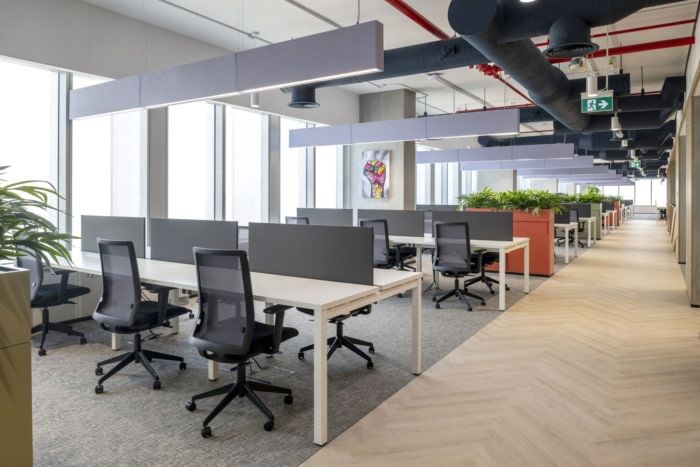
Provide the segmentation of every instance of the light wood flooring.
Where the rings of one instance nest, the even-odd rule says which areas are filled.
[[[510,309],[309,459],[306,465],[458,465],[541,466],[555,465],[700,466],[700,310],[688,307],[681,273],[672,253],[670,240],[663,224],[654,221],[630,220]],[[440,313],[425,302],[424,313]]]

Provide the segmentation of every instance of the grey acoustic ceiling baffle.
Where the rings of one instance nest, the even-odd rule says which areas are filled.
[[[183,102],[214,98],[311,83],[340,77],[364,74],[384,70],[383,26],[377,20],[339,29],[191,63],[120,79],[71,91],[70,96],[69,117],[73,119],[144,108],[165,106]]]
[[[574,144],[568,143],[550,144],[507,146],[481,147],[449,150],[427,151],[420,151],[416,153],[416,163],[461,162],[474,162],[528,160],[559,159],[574,159]]]
[[[460,170],[512,170],[535,169],[588,168],[593,168],[593,156],[580,156],[569,159],[554,159],[532,160],[481,161],[469,162],[460,162]]]
[[[516,135],[519,130],[519,109],[504,109],[403,119],[298,129],[290,131],[289,142],[290,147],[301,147],[405,141],[422,140],[434,138],[448,138],[487,135]]]
[[[594,166],[596,167],[584,168],[571,168],[549,169],[530,169],[520,170],[517,174],[524,176],[555,175],[568,175],[591,174],[606,174],[610,172],[607,166]],[[612,173],[616,173],[613,170]]]

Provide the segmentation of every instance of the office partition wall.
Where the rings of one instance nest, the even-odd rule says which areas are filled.
[[[190,264],[194,264],[193,253],[193,247],[198,247],[222,249],[238,249],[238,222],[180,219],[166,219],[152,218],[151,223],[151,259]]]
[[[360,209],[358,212],[358,224],[360,220],[377,220],[382,219],[387,221],[389,234],[392,235],[415,236],[424,236],[424,227],[425,217],[424,212],[420,211],[398,210],[376,210]]]
[[[448,212],[440,211],[433,211],[433,225],[437,222],[469,222],[470,237],[473,239],[503,241],[509,241],[513,240],[513,212],[483,212],[461,211]]]
[[[82,215],[81,218],[81,250],[89,252],[98,252],[97,239],[99,238],[113,240],[131,241],[134,245],[135,253],[138,258],[145,258],[145,218],[137,217],[95,216]]]
[[[297,217],[309,217],[309,224],[314,225],[339,226],[353,226],[353,209],[331,209],[309,208],[297,208]]]

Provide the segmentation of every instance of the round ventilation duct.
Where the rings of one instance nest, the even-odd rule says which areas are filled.
[[[549,46],[544,50],[544,54],[548,57],[555,58],[571,58],[584,56],[593,52],[599,49],[598,45],[592,42],[591,36],[590,27],[583,19],[575,15],[567,14],[557,19],[550,28],[549,35]]]
[[[320,105],[316,102],[315,93],[315,87],[307,85],[305,86],[297,86],[292,88],[291,93],[291,101],[288,105],[294,108],[314,108]]]

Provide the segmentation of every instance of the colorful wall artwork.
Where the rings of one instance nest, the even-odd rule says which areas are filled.
[[[363,198],[378,199],[382,199],[389,198],[390,192],[390,181],[389,174],[391,151],[385,150],[379,151],[364,151],[362,159],[362,171],[363,175],[362,182],[362,188]]]

